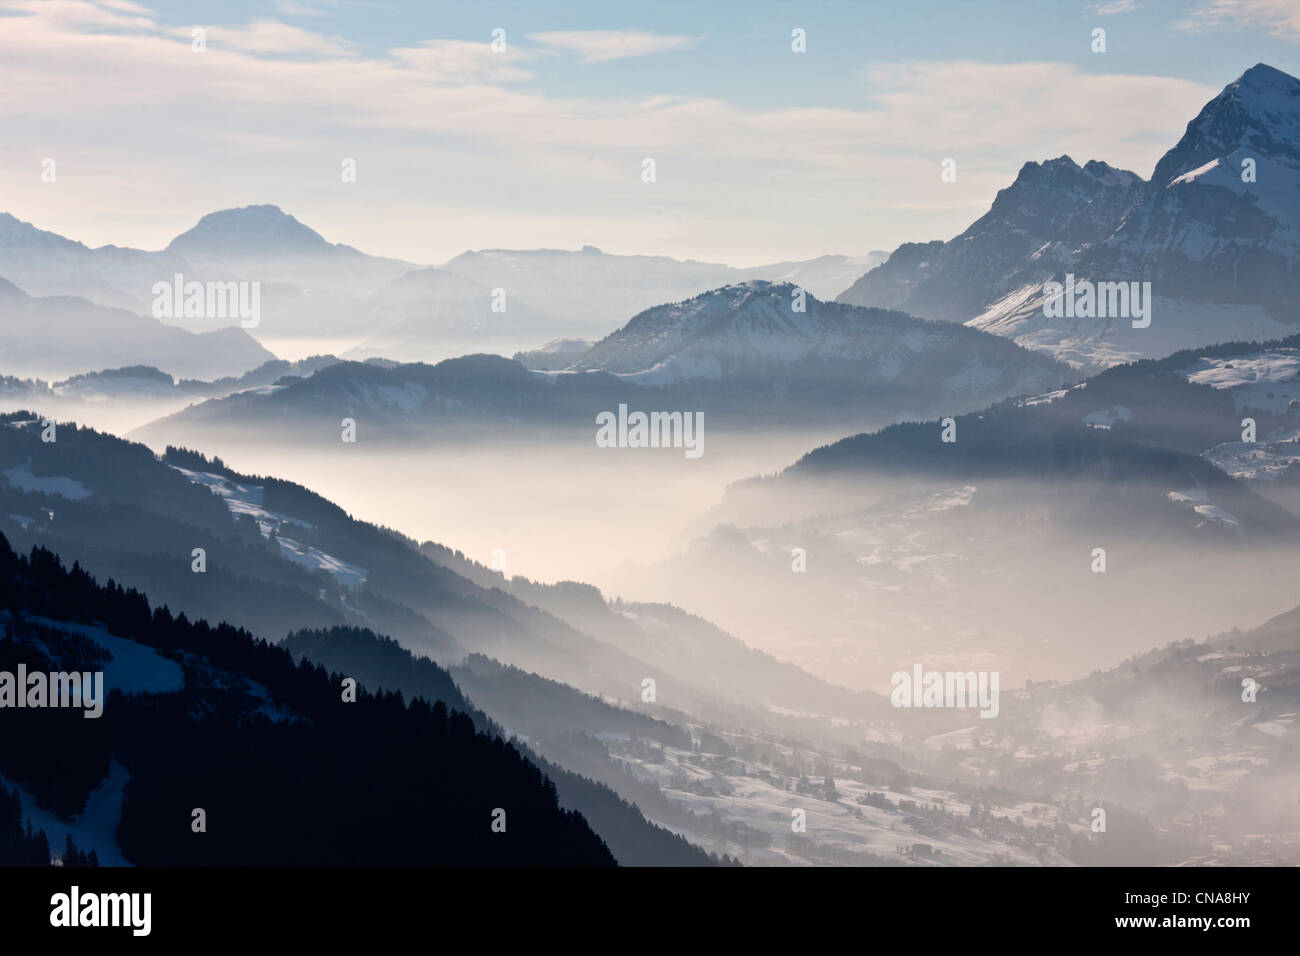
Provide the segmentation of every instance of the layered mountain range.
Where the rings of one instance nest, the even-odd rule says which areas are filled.
[[[464,253],[437,268],[367,254],[345,244],[328,242],[322,235],[272,204],[210,212],[161,251],[86,246],[7,215],[0,217],[0,276],[32,296],[67,296],[148,316],[153,312],[156,282],[172,283],[176,275],[200,283],[259,282],[260,316],[248,332],[274,348],[292,348],[297,340],[309,340],[359,359],[375,356],[432,361],[474,350],[511,352],[563,336],[600,337],[640,310],[727,284],[756,278],[799,283],[814,294],[830,298],[884,258],[883,252],[856,257],[830,255],[745,268],[664,257],[608,254],[590,246],[575,252],[560,250],[491,250]],[[169,313],[159,317],[190,331],[211,331],[241,324],[241,317],[229,315],[181,315]],[[15,367],[9,371],[36,375],[32,369]],[[165,371],[189,372],[160,362]],[[91,305],[81,305],[82,312],[94,316]]]
[[[60,378],[92,370],[133,365],[158,366],[179,377],[212,379],[240,375],[276,357],[239,327],[220,328],[198,333],[120,308],[95,305],[85,299],[64,295],[41,297],[29,296],[12,283],[0,278],[0,359],[6,374],[43,378]]]
[[[785,422],[863,427],[908,417],[974,409],[1004,397],[1055,388],[1074,378],[1069,367],[988,334],[947,323],[920,321],[898,312],[822,302],[792,285],[757,280],[708,292],[679,304],[647,309],[560,372],[529,372],[518,362],[481,354],[433,365],[341,364],[269,390],[249,391],[189,408],[137,432],[149,441],[204,443],[203,435],[242,433],[245,439],[333,434],[343,416],[365,421],[372,437],[464,437],[466,428],[481,432],[504,428],[590,430],[598,413],[620,406],[703,411],[720,424],[744,427]]]
[[[1300,535],[1300,401],[1296,339],[1272,343],[1231,343],[1115,367],[1068,388],[1012,399],[951,419],[903,423],[820,447],[779,474],[732,484],[719,505],[696,521],[694,539],[680,554],[648,565],[633,562],[612,577],[611,586],[657,596],[671,593],[726,627],[817,672],[878,689],[888,669],[881,656],[899,652],[900,633],[922,641],[930,658],[967,666],[989,660],[1033,677],[1090,668],[1166,629],[1170,636],[1235,625],[1243,604],[1264,613],[1281,611],[1295,600],[1286,571]],[[821,621],[815,640],[803,633],[810,618]],[[1161,608],[1157,624],[1141,610],[1153,602]]]
[[[470,251],[434,269],[337,245],[272,205],[214,212],[158,252],[88,247],[0,216],[0,401],[0,666],[104,668],[111,686],[106,720],[84,735],[27,716],[0,757],[0,799],[47,834],[117,863],[634,863],[1057,863],[1294,862],[1298,661],[1293,557],[1300,544],[1300,339],[1294,313],[1300,257],[1300,82],[1259,64],[1210,101],[1147,179],[1097,161],[1032,161],[961,236],[865,257],[828,256],[749,269],[585,249]],[[627,539],[585,557],[603,578],[533,580],[350,514],[368,496],[402,497],[402,454],[443,517],[477,498],[503,514],[555,510],[547,531],[514,536],[538,563],[582,548],[572,522],[609,523]],[[674,450],[636,480],[640,459],[592,441],[599,415],[624,408],[703,414],[710,430],[707,508],[665,479],[696,466]],[[188,280],[263,283],[262,324],[149,317],[152,283],[183,273]],[[917,666],[1002,676],[1001,721],[958,708],[898,709],[887,702],[893,673]],[[1149,325],[1053,309],[1074,283],[1151,283]],[[257,447],[344,474],[348,500],[222,461]],[[745,445],[794,435],[801,449],[774,474],[741,480],[712,428]],[[153,448],[61,420],[93,407],[165,415],[132,433]],[[280,362],[259,341],[338,337],[346,353]],[[636,534],[675,521],[689,522],[682,548],[659,552]],[[195,792],[208,802],[214,840],[186,834]],[[1099,800],[1112,814],[1111,840],[1090,833],[1086,816]],[[809,831],[791,831],[790,806],[806,809]],[[250,805],[244,788],[251,775],[268,797]],[[503,475],[489,490],[475,453]],[[456,833],[411,824],[431,813]],[[355,702],[339,695],[345,677],[361,684]],[[1259,702],[1241,697],[1243,677],[1258,683]],[[487,827],[504,806],[508,839]]]

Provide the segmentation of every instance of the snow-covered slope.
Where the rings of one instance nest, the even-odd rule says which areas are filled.
[[[1204,457],[1223,471],[1271,496],[1294,509],[1300,501],[1297,491],[1300,473],[1300,347],[1278,347],[1232,355],[1203,357],[1177,372],[1189,381],[1228,392],[1238,413],[1245,418],[1257,419],[1255,440],[1232,440],[1219,443],[1203,452]]]
[[[1016,289],[964,324],[970,327],[1008,338],[1024,347],[1050,355],[1089,374],[1123,362],[1168,355],[1178,351],[1233,340],[1262,341],[1275,340],[1294,333],[1295,327],[1281,322],[1260,305],[1251,304],[1228,304],[1168,298],[1157,293],[1153,285],[1149,308],[1151,325],[1135,329],[1131,318],[1047,317],[1045,309],[1049,296],[1044,293],[1042,283],[1032,283]]]
[[[269,511],[263,507],[264,490],[262,486],[237,483],[220,474],[196,471],[173,465],[173,467],[191,481],[205,486],[224,501],[233,517],[248,516],[256,522],[264,539],[274,538],[278,545],[280,558],[310,569],[327,573],[344,588],[355,590],[365,583],[368,573],[365,569],[335,557],[313,546],[301,543],[281,533],[287,525],[291,531],[294,526],[309,530],[313,528],[312,524],[301,519]]]
[[[789,283],[774,284],[758,280],[718,289],[686,301],[648,310],[596,345],[573,366],[575,371],[604,370],[641,384],[661,384],[685,381],[823,383],[852,379],[878,389],[912,387],[924,373],[932,394],[1011,394],[1060,383],[1067,373],[1058,365],[984,335],[946,323],[923,322],[901,313],[822,302]]]
[[[537,348],[519,352],[513,356],[514,360],[533,370],[552,371],[562,370],[569,367],[590,349],[594,343],[590,340],[578,338],[562,338],[550,341]]]

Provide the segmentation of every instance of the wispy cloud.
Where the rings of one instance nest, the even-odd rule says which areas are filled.
[[[277,21],[261,20],[240,28],[216,27],[208,29],[208,39],[214,46],[266,55],[305,55],[325,57],[349,56],[352,52],[352,45],[342,39],[328,36]]]
[[[635,31],[593,30],[577,31],[554,31],[528,35],[530,39],[545,46],[561,49],[578,55],[582,63],[597,63],[642,56],[686,48],[698,42],[698,37],[664,35]]]
[[[1141,7],[1141,0],[1107,0],[1109,1],[1096,4],[1091,8],[1093,13],[1104,16],[1121,14],[1131,12]]]
[[[1145,174],[1216,89],[1175,78],[1085,72],[1064,63],[878,62],[860,74],[862,105],[760,107],[707,96],[631,96],[597,86],[583,96],[549,93],[537,77],[550,59],[523,42],[493,53],[489,43],[435,38],[379,53],[356,50],[330,36],[262,24],[210,30],[206,53],[192,53],[188,29],[159,26],[145,10],[114,10],[88,3],[1,0],[0,36],[0,123],[12,148],[0,170],[0,188],[13,214],[84,241],[158,246],[213,208],[273,201],[328,234],[374,252],[422,262],[440,262],[467,248],[601,245],[605,248],[750,262],[880,247],[956,234],[1026,160],[1061,155],[1101,159]],[[59,184],[33,189],[43,156],[59,159]],[[958,160],[958,182],[942,184],[939,163],[948,156]],[[646,156],[657,162],[658,181],[647,185],[639,175]],[[357,183],[340,183],[342,159],[356,159]],[[913,213],[888,216],[885,203]]]
[[[1293,41],[1300,41],[1300,3],[1295,0],[1206,0],[1193,9],[1187,18],[1174,25],[1180,29],[1196,31],[1234,27],[1258,29],[1277,37]]]
[[[326,11],[325,5],[317,0],[276,0],[275,8],[278,13],[287,16],[309,17],[323,15]]]
[[[148,10],[139,4],[128,0],[100,0],[101,5],[107,8],[129,13],[147,14]]]

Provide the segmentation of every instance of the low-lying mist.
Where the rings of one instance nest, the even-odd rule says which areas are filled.
[[[646,599],[677,602],[769,652],[850,688],[888,692],[890,674],[918,663],[939,670],[998,670],[1005,689],[1033,680],[1070,680],[1170,641],[1202,638],[1233,626],[1253,626],[1300,603],[1300,591],[1290,572],[1294,542],[1242,530],[1233,515],[1194,488],[1114,487],[1060,479],[943,482],[918,474],[857,480],[853,497],[811,481],[756,493],[750,488],[734,489],[726,504],[695,525],[699,535],[684,552],[650,566],[617,568],[610,578],[617,593],[636,588]],[[741,508],[730,504],[755,493]]]
[[[949,481],[922,473],[866,473],[834,481],[747,480],[776,473],[808,451],[841,436],[787,431],[706,430],[703,456],[690,460],[681,449],[600,448],[576,431],[522,443],[511,438],[410,448],[391,443],[325,445],[222,442],[203,448],[244,474],[269,474],[301,483],[363,519],[452,548],[509,576],[594,583],[609,597],[670,603],[705,617],[746,642],[843,686],[888,693],[890,674],[918,663],[941,669],[999,670],[1006,689],[1031,680],[1073,679],[1168,642],[1255,624],[1300,603],[1300,590],[1287,578],[1284,545],[1244,527],[1204,489],[1105,484],[1056,478]]]
[[[337,503],[355,517],[389,527],[421,541],[430,540],[464,552],[469,558],[541,581],[577,580],[608,588],[613,569],[623,564],[648,564],[668,558],[688,544],[691,523],[719,502],[728,483],[780,470],[812,448],[843,436],[839,433],[714,431],[706,420],[701,457],[690,459],[681,448],[597,448],[594,430],[556,435],[552,441],[517,441],[504,431],[499,439],[408,448],[392,442],[367,444],[363,424],[356,444],[258,443],[223,440],[205,443],[199,450],[246,474],[269,475],[297,482]],[[629,599],[639,596],[635,584],[624,592]]]

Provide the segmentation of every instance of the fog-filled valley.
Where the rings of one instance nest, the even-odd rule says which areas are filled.
[[[266,201],[165,216],[166,243],[92,246],[48,224],[0,214],[0,866],[123,866],[1300,866],[1300,202],[1300,80],[1276,67],[1244,63],[1197,101],[1140,173],[1085,156],[1022,156],[981,169],[978,201],[898,197],[912,236],[934,210],[962,209],[963,231],[878,251],[875,243],[776,258],[741,244],[736,263],[652,253],[672,207],[634,222],[649,251],[540,247],[504,228],[497,247],[371,255],[372,232],[355,239]],[[215,837],[190,822],[201,807]]]
[[[506,572],[548,581],[575,580],[606,584],[617,567],[667,559],[688,545],[693,524],[720,500],[728,483],[778,470],[816,446],[805,435],[788,432],[713,432],[705,423],[706,454],[689,462],[680,449],[646,449],[640,456],[611,455],[590,440],[596,425],[548,444],[504,435],[500,440],[474,439],[458,445],[411,448],[396,443],[370,451],[339,443],[287,446],[277,443],[214,442],[208,451],[246,474],[276,476],[308,486],[359,518],[396,529],[415,538],[445,542],[487,565],[496,562]]]

